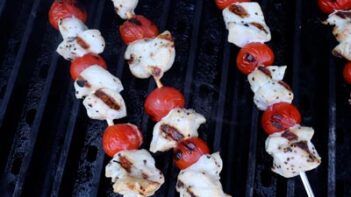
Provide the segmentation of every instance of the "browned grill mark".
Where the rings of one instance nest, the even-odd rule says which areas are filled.
[[[124,156],[120,156],[119,161],[119,163],[123,169],[124,169],[129,173],[131,173],[131,167],[134,165]]]
[[[173,41],[172,36],[170,33],[164,33],[166,34],[162,34],[158,36],[158,38],[170,41]]]
[[[86,43],[83,39],[78,36],[76,39],[76,42],[84,49],[88,49],[90,47],[88,43]]]
[[[351,12],[349,11],[339,11],[335,13],[336,15],[344,19],[349,18],[351,18]]]
[[[259,70],[269,77],[272,78],[272,76],[270,70],[269,70],[266,68],[262,66],[259,66],[258,69]]]
[[[190,188],[189,186],[187,189],[187,191],[190,195],[192,197],[197,197]]]
[[[78,86],[83,87],[88,87],[88,88],[92,86],[87,82],[87,80],[80,76],[76,79],[78,80],[76,81]]]
[[[247,11],[246,12],[245,8],[240,5],[232,4],[228,9],[233,13],[241,17],[242,18],[249,17],[249,15]]]
[[[139,20],[135,18],[132,18],[127,21],[130,22],[136,25],[141,26],[142,24]]]
[[[299,139],[298,138],[298,136],[294,134],[294,133],[289,131],[285,131],[281,136],[289,140],[290,141]]]
[[[134,55],[132,55],[131,54],[130,59],[127,60],[128,64],[133,64],[135,59]]]
[[[251,22],[250,25],[251,25],[259,29],[259,30],[264,31],[267,35],[268,33],[268,32],[264,27],[262,24],[254,22]]]
[[[150,177],[145,173],[143,171],[142,176],[144,179],[148,179]]]
[[[179,188],[183,188],[185,185],[182,181],[178,180],[177,183],[177,187]]]
[[[160,77],[161,73],[161,69],[159,67],[155,66],[150,66],[151,68],[152,77],[153,76],[157,78]]]
[[[167,139],[172,139],[170,140],[178,141],[184,138],[184,135],[180,133],[177,129],[171,126],[166,124],[163,124],[160,126],[161,132],[165,134]]]
[[[286,83],[283,81],[281,81],[277,82],[288,90],[291,91],[292,90],[290,86]]]
[[[294,147],[298,147],[303,150],[307,152],[308,154],[308,158],[307,162],[320,162],[318,158],[316,157],[315,156],[315,155],[311,153],[308,147],[307,141],[301,141],[294,143],[290,146]]]
[[[245,53],[244,56],[244,60],[251,63],[256,62],[256,58],[252,55],[249,53]]]
[[[100,99],[107,105],[111,108],[115,110],[120,110],[121,108],[121,106],[112,98],[104,92],[101,90],[97,90],[94,95]]]

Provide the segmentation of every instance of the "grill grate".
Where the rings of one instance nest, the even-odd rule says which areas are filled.
[[[69,77],[69,63],[58,57],[55,50],[60,40],[58,33],[51,28],[47,20],[47,13],[52,1],[32,0],[2,0],[0,4],[0,24],[3,28],[0,32],[0,154],[0,195],[8,196],[113,196],[110,180],[104,177],[104,167],[108,161],[101,148],[101,136],[106,124],[102,122],[88,119],[81,102],[74,98],[73,86]],[[238,49],[226,41],[227,34],[220,11],[216,9],[212,0],[182,0],[172,1],[142,0],[139,4],[136,12],[145,16],[156,22],[161,31],[168,29],[174,34],[177,54],[174,66],[163,78],[164,83],[183,90],[188,105],[208,117],[207,123],[200,128],[200,136],[208,142],[213,151],[220,151],[224,161],[224,168],[221,176],[224,190],[234,196],[299,196],[305,193],[301,181],[297,179],[285,179],[270,172],[271,158],[264,150],[265,135],[260,128],[259,121],[260,113],[253,104],[252,97],[246,78],[235,69],[235,59]],[[344,166],[351,166],[349,145],[351,141],[350,128],[351,109],[347,102],[349,88],[343,82],[341,74],[343,61],[335,59],[330,52],[335,44],[330,28],[323,26],[320,22],[325,16],[321,15],[315,1],[259,0],[271,29],[273,40],[270,44],[276,53],[276,64],[288,64],[287,82],[292,85],[295,95],[295,104],[301,109],[304,124],[314,127],[316,132],[313,140],[323,159],[322,165],[316,170],[307,173],[316,196],[351,196],[351,169]],[[125,48],[118,34],[117,27],[123,22],[114,13],[110,0],[79,0],[87,8],[89,15],[89,26],[100,29],[106,40],[107,46],[103,56],[108,63],[111,72],[121,78],[125,87],[122,93],[127,105],[129,116],[120,122],[131,122],[141,126],[145,138],[144,148],[148,148],[152,135],[153,124],[143,112],[143,102],[146,96],[155,86],[153,80],[140,80],[132,77],[123,59]],[[155,154],[157,165],[167,177],[167,181],[155,196],[177,196],[175,185],[178,172],[171,161],[172,153]]]

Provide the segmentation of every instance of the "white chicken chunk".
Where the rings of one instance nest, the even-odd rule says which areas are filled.
[[[125,58],[128,62],[131,71],[134,76],[138,78],[147,78],[151,76],[157,79],[161,78],[165,72],[169,70],[173,64],[175,57],[175,49],[171,34],[167,30],[155,38],[151,39],[144,39],[138,40],[128,45],[127,49],[125,53]]]
[[[58,47],[56,51],[67,60],[73,60],[74,58],[84,56],[84,55],[89,53],[98,54],[102,53],[105,47],[105,41],[101,34],[99,30],[96,30],[92,29],[94,30],[87,30],[80,33],[79,33],[77,37],[73,38],[69,38],[62,41]]]
[[[334,25],[333,34],[340,43],[333,49],[333,53],[334,55],[339,57],[343,57],[346,59],[351,61],[351,11],[349,10],[344,11],[338,10],[329,15],[327,20],[324,24]]]
[[[153,137],[150,146],[150,151],[154,153],[160,151],[166,151],[172,148],[176,147],[177,141],[188,138],[198,136],[198,131],[197,131],[201,124],[205,123],[206,121],[205,117],[191,109],[175,108],[170,111],[167,116],[163,117],[154,127],[153,132]]]
[[[74,84],[75,90],[75,94],[78,99],[85,97],[99,89],[106,88],[117,92],[118,93],[122,91],[123,90],[123,86],[120,80],[105,69],[100,66],[96,65],[92,65],[81,72],[79,77],[75,80]]]
[[[115,8],[116,13],[123,19],[127,19],[133,17],[131,16],[135,15],[134,10],[137,6],[138,2],[138,0],[112,0],[113,3]]]
[[[100,89],[89,95],[83,100],[83,104],[85,107],[87,111],[88,116],[92,119],[103,120],[107,120],[107,122],[111,122],[115,119],[119,119],[124,117],[127,115],[125,102],[124,101],[122,97],[118,92],[108,89],[104,88],[106,89]]]
[[[260,6],[257,2],[244,2],[242,3],[235,3],[229,6],[223,10],[223,15],[226,27],[228,29],[229,33],[228,37],[228,41],[238,46],[238,47],[242,47],[247,44],[253,42],[261,42],[261,43],[270,41],[271,37],[271,33],[269,27],[266,25],[263,13]]]
[[[195,196],[202,197],[227,197],[230,195],[225,194],[222,188],[220,181],[220,177],[219,175],[222,169],[222,164],[223,166],[222,160],[218,152],[211,155],[209,154],[201,156],[199,160],[195,163],[189,167],[183,170],[181,170],[178,176],[178,180],[176,186],[176,190],[180,193],[180,197],[191,197]]]
[[[64,40],[69,39],[73,39],[79,35],[82,32],[86,30],[87,30],[87,26],[80,20],[77,18],[73,16],[74,17],[65,18],[59,21],[59,30]]]
[[[250,84],[251,89],[254,93],[254,102],[260,110],[266,110],[270,106],[276,103],[282,102],[291,103],[293,99],[294,95],[289,86],[280,80],[284,77],[284,73],[287,66],[280,66],[282,67],[274,66],[270,66],[268,67],[259,67],[248,75],[248,80]]]
[[[161,171],[155,167],[155,162],[150,153],[143,149],[139,150],[127,150],[121,151],[114,156],[105,169],[105,176],[112,178],[114,192],[118,193],[126,197],[139,197],[152,196],[160,187],[164,182],[164,177]]]
[[[267,153],[273,157],[273,164],[272,171],[284,177],[288,178],[296,176],[303,172],[311,170],[319,166],[321,162],[321,159],[311,141],[314,131],[311,127],[304,127],[297,125],[292,127],[285,131],[271,134],[266,140],[266,149]]]

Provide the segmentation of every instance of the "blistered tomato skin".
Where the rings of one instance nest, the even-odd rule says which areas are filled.
[[[224,9],[230,5],[234,3],[241,2],[249,2],[252,0],[215,0],[216,5],[219,9],[223,10]]]
[[[345,64],[343,71],[343,75],[345,82],[351,85],[351,62],[347,62],[349,63]]]
[[[188,167],[197,162],[200,157],[205,154],[209,154],[209,149],[207,145],[204,141],[199,138],[195,137],[191,138],[189,138],[178,142],[177,146],[174,150],[174,161],[176,165],[179,169],[184,169]]]
[[[137,40],[147,38],[151,38],[156,37],[159,33],[157,26],[151,21],[145,17],[140,15],[135,15],[130,19],[126,20],[120,27],[119,29],[121,37],[125,44],[128,44]]]
[[[131,150],[138,149],[142,143],[143,141],[142,135],[138,128],[135,125],[131,124],[119,124],[107,127],[103,135],[103,149],[106,154],[111,157],[112,157],[117,153],[120,151],[125,150]]]
[[[179,107],[179,108],[183,108],[185,104],[185,100],[183,94],[178,90],[174,88],[170,87],[162,87],[154,90],[148,95],[145,101],[144,107],[146,112],[150,117],[153,121],[157,122],[159,121],[165,116],[173,109]]]
[[[274,54],[272,50],[268,45],[261,43],[250,43],[241,48],[237,56],[236,63],[237,63],[237,67],[239,71],[246,75],[250,73],[255,70],[258,66],[269,66],[273,64],[275,58]]]
[[[87,15],[86,11],[82,9],[77,6],[75,1],[73,0],[55,0],[51,6],[49,12],[49,21],[52,27],[53,27],[58,30],[59,29],[58,25],[60,21],[61,20],[65,18],[71,17],[73,16],[79,19],[83,22],[85,23],[87,20]]]
[[[346,10],[351,9],[351,1],[349,0],[318,0],[318,4],[322,12],[329,14],[337,10]]]
[[[107,69],[107,65],[105,61],[101,56],[93,54],[87,54],[83,56],[75,59],[71,62],[70,70],[71,78],[74,80],[76,80],[79,76],[82,71],[89,67],[93,65],[98,65],[104,68],[105,69]]]
[[[262,116],[261,123],[264,130],[268,135],[272,134],[276,132],[280,132],[285,130],[295,125],[301,123],[301,115],[297,108],[292,104],[286,103],[276,103],[268,108],[263,114]]]

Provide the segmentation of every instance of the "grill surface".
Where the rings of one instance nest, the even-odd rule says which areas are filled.
[[[88,119],[81,101],[75,100],[72,82],[69,76],[69,63],[56,55],[55,50],[60,40],[59,33],[49,26],[47,14],[51,1],[39,0],[1,0],[0,5],[0,119],[0,196],[114,196],[109,179],[104,178],[104,167],[108,161],[101,148],[101,135],[106,126],[105,122]],[[234,196],[301,196],[305,194],[301,181],[297,178],[287,180],[274,174],[270,170],[272,159],[264,150],[265,135],[259,125],[260,112],[255,108],[246,78],[235,69],[235,59],[238,49],[226,42],[227,35],[220,11],[216,9],[212,0],[141,0],[136,12],[152,19],[161,30],[170,30],[175,37],[177,54],[174,66],[165,76],[163,82],[184,91],[188,107],[192,107],[207,117],[207,123],[200,128],[200,134],[209,144],[213,151],[220,151],[224,161],[224,168],[221,176],[224,190]],[[289,0],[260,0],[261,4],[273,37],[270,43],[276,53],[276,65],[288,64],[287,82],[292,85],[296,96],[294,101],[303,113],[303,124],[314,127],[316,132],[313,140],[323,159],[322,165],[314,171],[307,173],[316,196],[351,196],[351,164],[350,151],[351,108],[347,102],[350,87],[346,86],[341,77],[343,61],[332,57],[330,51],[336,43],[332,37],[330,28],[323,26],[320,22],[322,18],[315,1]],[[81,4],[85,6],[89,14],[89,27],[99,28],[108,43],[103,56],[108,63],[111,72],[121,78],[125,87],[122,93],[126,101],[129,117],[119,122],[132,122],[141,127],[145,138],[144,148],[148,148],[152,135],[153,124],[143,112],[143,102],[146,96],[154,87],[152,80],[140,80],[133,77],[123,59],[125,47],[119,37],[117,27],[123,22],[115,15],[111,2],[107,0],[81,0]],[[172,153],[155,154],[158,166],[167,177],[167,181],[155,196],[176,196],[175,187],[177,172],[171,161]]]

